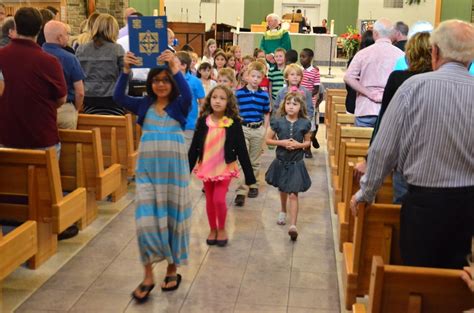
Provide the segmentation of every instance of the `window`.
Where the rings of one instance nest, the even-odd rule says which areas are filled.
[[[384,0],[384,7],[387,8],[403,8],[403,4],[404,0]]]

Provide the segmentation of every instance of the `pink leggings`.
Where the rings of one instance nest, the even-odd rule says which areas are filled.
[[[222,181],[210,181],[204,182],[204,186],[206,199],[206,208],[210,227],[212,230],[221,229],[225,228],[226,217],[227,213],[226,199],[226,195],[230,182],[230,178]]]

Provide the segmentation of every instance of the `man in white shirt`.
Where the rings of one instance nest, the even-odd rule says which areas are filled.
[[[124,17],[125,25],[119,30],[119,34],[118,38],[121,38],[125,36],[128,36],[128,17],[132,15],[137,12],[133,7],[129,7],[124,10]]]

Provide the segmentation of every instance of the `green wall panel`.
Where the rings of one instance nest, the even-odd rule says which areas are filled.
[[[159,9],[159,5],[160,1],[158,0],[130,0],[129,2],[129,6],[134,8],[141,13],[146,16],[150,16],[153,15],[153,9]]]
[[[470,22],[471,20],[471,13],[473,2],[473,0],[443,0],[442,4],[441,13],[441,21],[452,19],[459,19],[464,20]]]
[[[328,27],[330,27],[330,21],[333,20],[335,21],[335,33],[339,35],[346,32],[347,26],[351,25],[356,28],[358,16],[359,0],[329,0],[328,13]]]
[[[267,15],[273,12],[274,8],[274,0],[245,0],[244,5],[244,27],[249,28],[251,24],[259,24],[264,20]]]

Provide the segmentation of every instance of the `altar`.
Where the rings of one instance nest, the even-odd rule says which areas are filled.
[[[308,34],[290,33],[291,44],[293,49],[300,53],[302,49],[309,48],[313,50],[315,54],[314,59],[317,65],[324,66],[329,64],[331,41],[332,43],[332,60],[334,61],[336,53],[336,45],[337,37],[336,35],[322,34]],[[260,42],[263,36],[263,32],[242,32],[233,34],[233,44],[241,46],[242,56],[249,54],[252,55],[255,48],[260,46]]]

